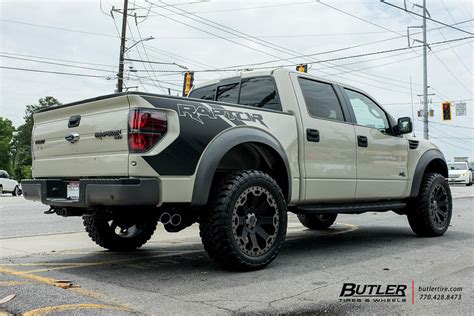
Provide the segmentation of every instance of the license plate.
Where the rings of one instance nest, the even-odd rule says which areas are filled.
[[[78,200],[79,198],[79,182],[69,182],[67,185],[67,199]]]

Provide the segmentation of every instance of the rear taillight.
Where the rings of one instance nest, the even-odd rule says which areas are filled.
[[[130,111],[129,118],[129,148],[130,152],[139,153],[143,153],[148,151],[154,147],[164,136],[167,130],[167,117],[165,113],[154,110],[144,109],[134,109]]]

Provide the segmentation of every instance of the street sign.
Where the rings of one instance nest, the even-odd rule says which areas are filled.
[[[464,102],[459,102],[455,104],[456,112],[456,116],[466,116],[466,103]]]

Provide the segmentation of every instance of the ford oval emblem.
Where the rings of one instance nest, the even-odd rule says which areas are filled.
[[[79,134],[77,133],[71,133],[69,134],[65,137],[65,140],[69,141],[67,142],[73,143],[77,142],[80,138]]]

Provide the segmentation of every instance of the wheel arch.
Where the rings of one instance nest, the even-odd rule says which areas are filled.
[[[286,199],[289,201],[291,197],[291,173],[287,156],[283,147],[275,137],[259,129],[246,127],[238,127],[222,133],[215,138],[208,146],[203,154],[197,167],[192,197],[191,205],[200,206],[207,204],[210,192],[213,184],[220,171],[228,171],[242,169],[250,169],[257,168],[270,174],[277,182],[280,186]]]
[[[424,175],[428,172],[436,172],[442,174],[446,179],[448,176],[448,170],[444,155],[440,151],[436,149],[430,149],[423,154],[418,161],[413,176],[412,186],[411,188],[410,197],[414,197],[418,196],[422,180]]]

